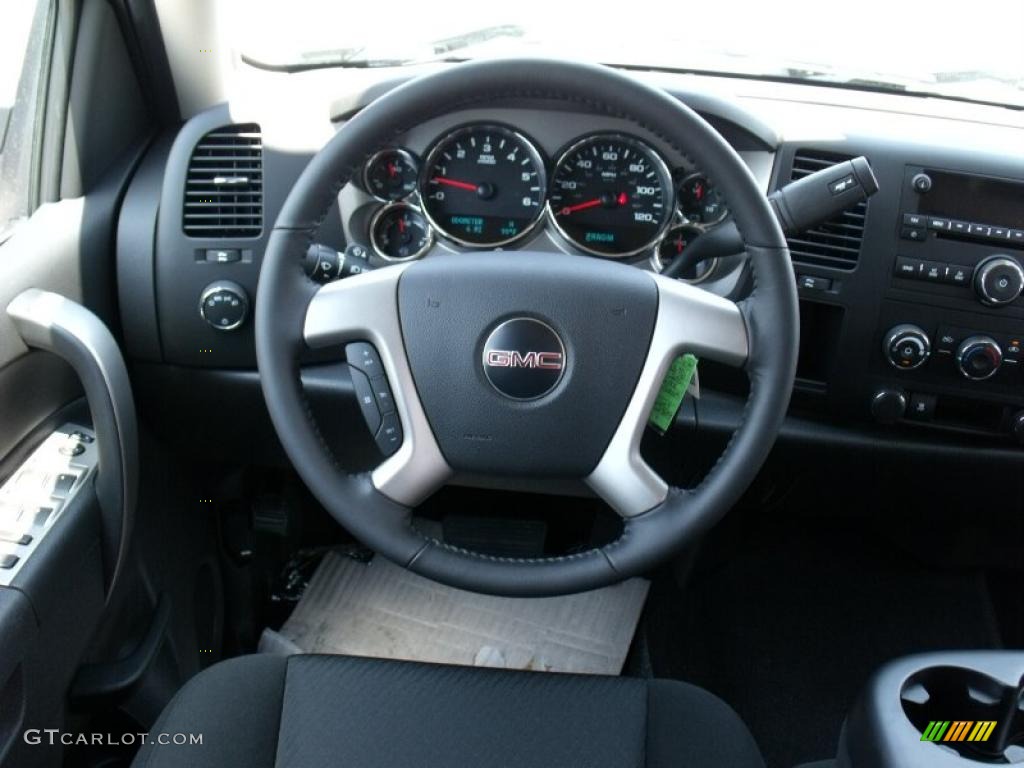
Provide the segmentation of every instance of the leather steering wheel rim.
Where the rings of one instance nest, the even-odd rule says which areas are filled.
[[[606,67],[553,60],[519,59],[471,62],[419,77],[385,94],[352,118],[309,163],[290,193],[274,225],[263,260],[255,308],[255,331],[258,366],[267,408],[284,449],[308,487],[329,512],[361,542],[395,562],[425,576],[463,589],[510,596],[540,596],[572,593],[600,587],[647,571],[719,520],[744,492],[767,456],[787,411],[796,369],[799,329],[797,296],[787,245],[764,194],[739,156],[705,120],[675,98]],[[750,391],[740,425],[713,469],[695,489],[669,488],[656,506],[625,518],[622,536],[604,547],[570,555],[535,559],[499,558],[459,549],[422,535],[412,524],[412,508],[379,491],[371,473],[349,473],[339,466],[318,431],[301,387],[298,362],[308,343],[306,322],[316,298],[325,290],[305,275],[302,265],[307,248],[342,187],[354,177],[370,155],[423,121],[458,110],[528,102],[552,103],[627,120],[653,134],[691,161],[695,158],[727,200],[749,256],[754,289],[736,308],[744,329],[746,350],[741,363],[750,378]]]

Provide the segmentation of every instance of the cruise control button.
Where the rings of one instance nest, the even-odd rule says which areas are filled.
[[[379,449],[384,456],[388,457],[395,453],[402,444],[403,436],[401,424],[397,414],[392,413],[383,415],[381,426],[376,435],[376,442]]]
[[[356,342],[346,345],[345,352],[349,365],[361,371],[371,378],[383,374],[383,367],[379,356],[374,346],[367,342]]]
[[[364,373],[350,364],[350,372],[356,397],[364,419],[371,434],[376,434],[381,424],[381,416],[370,380]]]
[[[931,421],[934,415],[936,404],[936,396],[916,393],[911,395],[910,405],[907,410],[907,417],[911,419],[925,421]]]
[[[20,558],[18,556],[11,554],[0,555],[0,569],[11,569],[18,563]]]
[[[382,414],[387,414],[395,411],[392,393],[387,380],[384,376],[379,376],[372,379],[370,383],[375,397],[377,406]]]

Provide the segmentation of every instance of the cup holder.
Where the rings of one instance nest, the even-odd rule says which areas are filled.
[[[922,736],[922,741],[932,742],[936,747],[951,750],[968,759],[986,763],[1004,764],[1024,762],[1024,678],[1014,688],[979,671],[955,666],[931,666],[914,673],[907,678],[901,690],[901,703],[906,716]]]

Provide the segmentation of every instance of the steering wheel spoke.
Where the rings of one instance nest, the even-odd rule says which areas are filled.
[[[452,473],[438,446],[415,387],[403,343],[398,306],[398,281],[408,265],[400,264],[355,276],[323,286],[314,295],[307,309],[304,326],[304,338],[309,348],[321,348],[356,341],[370,342],[377,350],[392,392],[395,410],[401,423],[402,445],[371,472],[371,479],[375,488],[390,499],[406,506],[415,506],[440,487]]]
[[[597,466],[585,482],[620,515],[628,519],[659,506],[668,496],[668,486],[641,456],[640,445],[650,413],[669,367],[679,355],[689,352],[696,356],[739,367],[746,362],[749,351],[748,331],[741,311],[735,303],[686,283],[652,274],[658,288],[659,306],[649,351],[634,392],[617,429]]]

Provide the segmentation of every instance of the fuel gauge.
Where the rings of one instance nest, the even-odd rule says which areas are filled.
[[[402,149],[386,149],[375,154],[366,164],[364,171],[364,185],[367,191],[379,199],[386,202],[404,199],[416,190],[419,170],[419,163],[412,154]]]
[[[433,242],[433,232],[421,212],[415,207],[406,203],[394,202],[381,208],[372,219],[370,227],[370,239],[375,252],[387,261],[396,262],[409,261],[420,257],[429,249]]]

